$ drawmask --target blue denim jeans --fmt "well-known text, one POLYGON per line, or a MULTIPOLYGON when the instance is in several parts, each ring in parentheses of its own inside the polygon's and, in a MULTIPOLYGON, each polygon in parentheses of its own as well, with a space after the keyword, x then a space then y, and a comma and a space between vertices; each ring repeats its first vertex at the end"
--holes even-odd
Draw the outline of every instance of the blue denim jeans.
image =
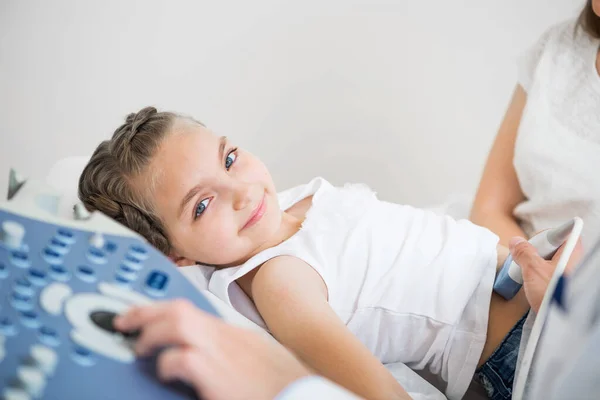
POLYGON ((523 326, 527 316, 526 313, 510 331, 490 357, 483 365, 476 370, 476 377, 480 382, 485 390, 489 398, 493 400, 504 400, 512 398, 512 390, 516 366, 523 326))

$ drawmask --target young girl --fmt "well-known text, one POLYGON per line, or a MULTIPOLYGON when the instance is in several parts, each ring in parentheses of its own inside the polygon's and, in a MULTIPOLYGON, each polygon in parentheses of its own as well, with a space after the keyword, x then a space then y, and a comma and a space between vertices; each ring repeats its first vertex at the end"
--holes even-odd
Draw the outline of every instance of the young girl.
POLYGON ((467 221, 458 221, 414 208, 380 201, 366 186, 335 187, 320 177, 278 195, 267 169, 257 158, 208 131, 202 124, 190 118, 148 107, 127 117, 126 123, 117 129, 111 140, 101 142, 79 179, 79 196, 89 210, 98 210, 138 232, 181 266, 197 263, 216 266, 208 288, 231 306, 230 294, 237 284, 247 294, 275 337, 318 373, 369 399, 403 398, 407 394, 381 363, 402 362, 417 370, 426 368, 446 381, 445 394, 452 399, 462 398, 475 374, 497 394, 510 395, 522 318, 529 306, 521 300, 504 301, 491 292, 495 273, 508 254, 494 234, 467 221))

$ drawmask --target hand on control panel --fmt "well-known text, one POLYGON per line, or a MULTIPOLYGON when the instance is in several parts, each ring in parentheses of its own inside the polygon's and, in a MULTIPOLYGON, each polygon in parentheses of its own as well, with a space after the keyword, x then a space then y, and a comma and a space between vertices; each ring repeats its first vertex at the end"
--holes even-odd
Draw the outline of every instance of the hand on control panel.
POLYGON ((118 330, 128 332, 142 330, 134 346, 136 353, 141 356, 149 355, 157 349, 170 346, 159 354, 157 367, 159 378, 170 381, 178 379, 191 385, 202 398, 209 400, 228 399, 272 399, 292 382, 310 373, 282 346, 255 333, 229 325, 222 321, 201 311, 188 301, 176 300, 142 307, 135 307, 114 320, 114 325, 118 330))

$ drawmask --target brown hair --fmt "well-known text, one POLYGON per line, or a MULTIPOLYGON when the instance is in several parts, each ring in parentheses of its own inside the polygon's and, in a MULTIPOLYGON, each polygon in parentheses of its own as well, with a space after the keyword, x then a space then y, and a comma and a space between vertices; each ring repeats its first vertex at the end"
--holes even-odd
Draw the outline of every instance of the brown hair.
POLYGON ((580 27, 587 33, 594 38, 600 38, 600 18, 595 13, 593 9, 592 0, 588 0, 584 8, 579 16, 577 26, 580 27))
POLYGON ((103 141, 96 149, 81 175, 79 181, 79 198, 89 211, 97 210, 145 237, 148 242, 165 254, 169 254, 171 246, 164 227, 158 216, 154 213, 152 203, 147 195, 133 185, 133 180, 145 171, 158 147, 166 136, 171 132, 175 122, 181 119, 202 125, 199 121, 170 112, 159 112, 153 107, 146 107, 136 113, 129 114, 125 122, 114 133, 111 139, 103 141))

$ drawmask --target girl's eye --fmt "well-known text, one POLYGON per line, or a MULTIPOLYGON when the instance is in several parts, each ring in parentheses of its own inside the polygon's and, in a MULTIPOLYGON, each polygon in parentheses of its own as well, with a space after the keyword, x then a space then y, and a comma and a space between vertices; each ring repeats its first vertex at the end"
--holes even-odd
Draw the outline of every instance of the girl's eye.
POLYGON ((237 158, 237 156, 235 152, 238 149, 235 149, 229 152, 225 161, 225 166, 226 170, 229 170, 237 158))
POLYGON ((204 199, 197 205, 195 210, 194 213, 194 219, 197 219, 206 209, 210 201, 209 199, 204 199))

